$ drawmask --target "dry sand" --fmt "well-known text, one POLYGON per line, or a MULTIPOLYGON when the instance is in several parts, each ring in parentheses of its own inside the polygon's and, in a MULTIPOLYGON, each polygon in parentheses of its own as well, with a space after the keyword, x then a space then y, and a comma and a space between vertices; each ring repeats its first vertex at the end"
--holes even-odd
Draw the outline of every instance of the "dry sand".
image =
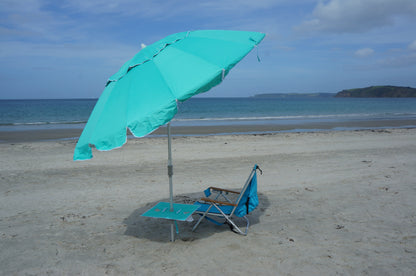
POLYGON ((174 243, 169 242, 169 221, 140 217, 143 212, 159 201, 166 201, 168 197, 168 184, 166 172, 167 147, 165 138, 131 139, 124 147, 108 152, 94 152, 94 160, 73 163, 72 158, 75 141, 0 143, 0 275, 166 275, 306 275, 416 275, 416 129, 394 129, 396 130, 350 131, 261 135, 235 135, 175 138, 173 142, 174 174, 174 191, 177 202, 190 202, 202 195, 201 191, 211 185, 240 189, 253 164, 259 164, 265 173, 259 179, 260 206, 249 216, 251 224, 247 237, 232 233, 227 226, 217 226, 204 221, 196 232, 191 232, 192 223, 179 223, 180 234, 174 243))

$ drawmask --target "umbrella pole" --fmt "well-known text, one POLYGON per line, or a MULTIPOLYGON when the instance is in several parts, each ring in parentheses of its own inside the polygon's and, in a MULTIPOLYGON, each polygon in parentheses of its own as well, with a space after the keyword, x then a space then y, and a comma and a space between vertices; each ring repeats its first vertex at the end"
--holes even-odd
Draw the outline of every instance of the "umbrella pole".
MULTIPOLYGON (((173 212, 173 183, 172 179, 173 175, 172 154, 171 145, 171 132, 170 121, 167 125, 168 141, 168 171, 169 183, 170 203, 170 211, 173 212)), ((172 220, 171 227, 171 242, 173 242, 175 238, 174 235, 174 223, 172 220)))

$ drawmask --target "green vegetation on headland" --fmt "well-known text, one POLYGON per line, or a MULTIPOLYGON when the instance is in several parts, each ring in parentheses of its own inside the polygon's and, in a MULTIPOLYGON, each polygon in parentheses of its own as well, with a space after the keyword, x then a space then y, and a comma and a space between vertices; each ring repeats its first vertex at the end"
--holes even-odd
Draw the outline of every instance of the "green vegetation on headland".
POLYGON ((389 97, 399 98, 412 97, 416 97, 416 89, 410 87, 388 86, 371 86, 371 87, 351 89, 341 91, 336 94, 335 97, 353 97, 358 98, 389 97))

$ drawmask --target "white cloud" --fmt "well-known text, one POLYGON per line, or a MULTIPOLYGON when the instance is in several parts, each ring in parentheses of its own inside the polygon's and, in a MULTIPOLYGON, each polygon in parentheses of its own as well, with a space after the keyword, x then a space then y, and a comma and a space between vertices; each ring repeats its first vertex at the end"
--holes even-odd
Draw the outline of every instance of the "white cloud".
POLYGON ((355 53, 356 56, 361 57, 366 57, 372 55, 374 52, 374 50, 370 48, 364 48, 357 50, 355 53))
POLYGON ((325 32, 346 33, 363 32, 384 26, 393 25, 397 16, 405 15, 413 17, 416 17, 416 0, 410 0, 334 0, 324 1, 320 0, 314 10, 311 19, 305 21, 300 25, 295 28, 298 30, 308 32, 312 31, 325 32))
POLYGON ((416 40, 414 41, 413 42, 409 44, 408 48, 411 50, 416 51, 416 40))

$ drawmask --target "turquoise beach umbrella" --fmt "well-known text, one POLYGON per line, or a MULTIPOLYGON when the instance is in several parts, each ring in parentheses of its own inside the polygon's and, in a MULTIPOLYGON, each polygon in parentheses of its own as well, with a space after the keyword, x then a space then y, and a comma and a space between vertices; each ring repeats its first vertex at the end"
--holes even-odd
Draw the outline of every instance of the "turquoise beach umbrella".
MULTIPOLYGON (((74 155, 74 160, 84 160, 92 158, 91 145, 100 150, 109 150, 120 147, 127 141, 127 128, 135 137, 143 137, 160 127, 170 122, 177 112, 177 101, 184 101, 197 94, 205 92, 220 83, 233 67, 253 49, 264 38, 265 34, 256 32, 212 30, 202 30, 173 34, 144 48, 131 59, 122 66, 120 70, 109 79, 102 94, 96 104, 75 148, 74 155)), ((169 152, 169 173, 170 183, 172 171, 170 147, 170 124, 168 124, 169 152)))

